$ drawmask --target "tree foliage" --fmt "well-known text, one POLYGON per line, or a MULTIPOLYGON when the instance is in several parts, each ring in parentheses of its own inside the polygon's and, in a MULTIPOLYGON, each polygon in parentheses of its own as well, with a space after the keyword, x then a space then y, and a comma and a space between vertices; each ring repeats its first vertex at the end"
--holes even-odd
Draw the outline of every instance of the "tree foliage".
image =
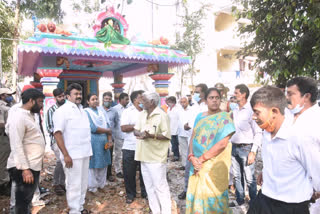
POLYGON ((256 65, 259 65, 261 71, 268 73, 274 82, 281 84, 285 83, 288 79, 297 76, 305 75, 318 78, 320 62, 320 2, 317 0, 281 0, 277 1, 269 0, 238 0, 243 6, 243 10, 238 12, 238 18, 243 18, 250 19, 250 24, 244 25, 238 30, 242 36, 254 37, 252 41, 245 44, 244 48, 241 50, 240 55, 244 56, 251 55, 256 55, 258 59, 256 65))
POLYGON ((0 4, 0 38, 4 38, 0 40, 1 41, 2 61, 2 68, 3 72, 9 72, 11 68, 12 60, 12 40, 10 40, 4 39, 7 38, 13 38, 13 33, 14 27, 13 29, 14 24, 13 21, 14 13, 12 9, 5 4, 5 2, 1 1, 0 4))
POLYGON ((11 75, 12 76, 8 75, 12 81, 11 85, 14 89, 16 85, 16 81, 17 63, 16 56, 18 40, 25 35, 20 35, 21 24, 25 18, 30 18, 34 15, 40 19, 45 18, 52 19, 60 23, 64 15, 61 8, 61 0, 24 0, 8 1, 2 0, 0 3, 0 34, 1 38, 9 38, 2 40, 2 45, 1 49, 2 53, 2 64, 4 72, 9 72, 11 69, 11 75))
POLYGON ((189 73, 191 76, 192 86, 193 84, 193 76, 195 73, 195 62, 197 58, 198 54, 200 54, 202 50, 204 45, 202 37, 203 20, 206 16, 206 13, 210 5, 203 5, 200 9, 190 13, 186 2, 183 2, 184 16, 182 17, 182 21, 183 33, 178 32, 176 35, 176 44, 171 48, 184 51, 187 55, 191 57, 192 62, 188 69, 182 71, 181 78, 181 86, 183 83, 183 81, 186 74, 189 73))
POLYGON ((63 13, 61 5, 62 0, 22 0, 20 4, 20 9, 23 14, 26 18, 31 18, 34 14, 37 18, 41 19, 43 18, 52 19, 59 23, 61 23, 64 14, 63 13))

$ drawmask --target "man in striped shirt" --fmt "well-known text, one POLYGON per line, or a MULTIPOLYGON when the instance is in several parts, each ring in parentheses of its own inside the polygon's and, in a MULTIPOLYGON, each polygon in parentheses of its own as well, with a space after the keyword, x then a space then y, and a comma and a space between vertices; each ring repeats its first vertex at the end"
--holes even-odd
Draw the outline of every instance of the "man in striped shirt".
POLYGON ((57 195, 64 195, 65 191, 65 177, 61 160, 60 159, 60 152, 56 142, 53 135, 54 129, 53 120, 52 120, 54 112, 61 106, 65 103, 65 97, 64 92, 62 89, 58 88, 53 91, 54 98, 55 96, 56 103, 48 109, 46 120, 46 124, 47 130, 50 136, 51 144, 51 148, 53 151, 56 157, 56 166, 54 172, 53 182, 54 190, 57 195))

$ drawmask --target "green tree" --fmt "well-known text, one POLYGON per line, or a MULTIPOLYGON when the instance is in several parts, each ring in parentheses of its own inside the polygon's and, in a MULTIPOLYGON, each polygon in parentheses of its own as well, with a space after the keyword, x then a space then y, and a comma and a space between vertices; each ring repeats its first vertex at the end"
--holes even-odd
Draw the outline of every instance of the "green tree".
POLYGON ((8 40, 5 38, 13 38, 13 29, 14 23, 13 19, 14 13, 12 9, 5 4, 5 2, 1 1, 0 4, 0 38, 4 38, 0 40, 1 44, 1 52, 2 58, 1 56, 2 62, 2 71, 4 72, 8 72, 11 70, 12 60, 12 40, 8 40))
MULTIPOLYGON (((5 59, 3 56, 3 64, 9 66, 4 70, 7 71, 11 68, 11 86, 14 90, 16 88, 17 76, 17 50, 18 42, 20 38, 20 34, 21 24, 24 18, 31 18, 32 15, 34 15, 40 19, 43 18, 49 18, 54 20, 58 22, 61 22, 63 15, 61 8, 61 0, 54 0, 56 1, 48 0, 17 0, 11 2, 11 5, 6 1, 1 1, 1 5, 7 13, 1 14, 1 15, 4 20, 10 20, 14 17, 9 29, 10 30, 7 34, 8 38, 12 39, 11 43, 8 47, 12 50, 11 55, 12 56, 8 55, 5 59)), ((1 18, 1 23, 3 20, 1 18)))
MULTIPOLYGON (((238 55, 244 56, 253 55, 257 56, 256 66, 259 66, 261 71, 269 74, 273 82, 280 84, 284 83, 290 78, 303 75, 318 78, 320 62, 320 0, 282 0, 278 1, 266 0, 237 0, 244 8, 237 12, 237 18, 245 18, 250 20, 250 23, 239 28, 240 35, 246 37, 253 37, 252 41, 245 43, 243 48, 238 55)), ((258 81, 262 77, 258 74, 258 81)))
POLYGON ((189 69, 180 69, 181 76, 180 77, 180 82, 181 86, 180 90, 181 92, 186 75, 190 73, 191 79, 191 84, 193 87, 193 77, 195 73, 195 64, 198 54, 202 51, 204 43, 202 37, 202 30, 203 26, 202 21, 206 17, 206 13, 210 6, 211 5, 204 5, 198 10, 190 13, 187 4, 187 2, 183 2, 182 4, 184 11, 184 16, 182 17, 182 21, 183 33, 181 34, 178 32, 176 35, 176 44, 171 48, 184 51, 188 56, 190 56, 192 61, 188 68, 189 69))

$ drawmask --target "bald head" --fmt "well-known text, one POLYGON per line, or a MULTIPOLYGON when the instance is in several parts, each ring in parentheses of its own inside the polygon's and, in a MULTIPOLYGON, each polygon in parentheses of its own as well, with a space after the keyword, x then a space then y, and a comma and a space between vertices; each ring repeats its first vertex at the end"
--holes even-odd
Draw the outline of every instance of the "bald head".
POLYGON ((182 97, 180 100, 180 102, 181 106, 185 109, 188 107, 189 103, 188 102, 188 98, 186 97, 182 97))

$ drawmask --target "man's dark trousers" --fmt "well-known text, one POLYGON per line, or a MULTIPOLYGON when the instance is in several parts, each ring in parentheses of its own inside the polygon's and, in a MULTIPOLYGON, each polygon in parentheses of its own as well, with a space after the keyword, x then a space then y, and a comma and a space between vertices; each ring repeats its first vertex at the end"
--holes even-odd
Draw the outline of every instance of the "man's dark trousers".
POLYGON ((19 170, 14 167, 9 169, 9 173, 11 178, 16 184, 16 189, 15 196, 16 200, 15 207, 15 214, 29 214, 30 212, 30 204, 32 200, 35 191, 39 183, 39 181, 40 171, 36 171, 29 169, 32 173, 34 178, 34 182, 31 184, 27 184, 23 182, 22 171, 23 170, 19 170))
POLYGON ((139 168, 140 185, 141 191, 141 195, 142 197, 146 197, 147 195, 143 181, 143 178, 141 173, 141 169, 140 162, 134 160, 135 152, 134 150, 128 150, 124 149, 122 150, 123 158, 123 170, 125 186, 127 197, 128 198, 133 200, 136 196, 136 171, 138 166, 139 168))

